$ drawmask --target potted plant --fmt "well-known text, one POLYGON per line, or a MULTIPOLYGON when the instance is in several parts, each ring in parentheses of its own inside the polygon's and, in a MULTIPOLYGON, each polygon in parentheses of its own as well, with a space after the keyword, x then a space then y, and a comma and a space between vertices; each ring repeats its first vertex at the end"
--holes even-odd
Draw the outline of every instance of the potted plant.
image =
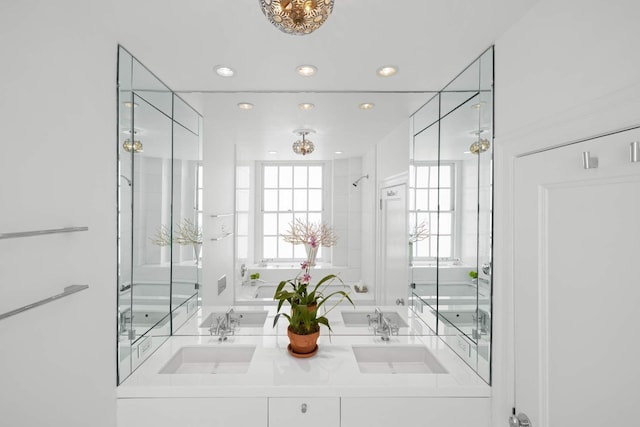
POLYGON ((280 317, 285 317, 289 323, 287 331, 290 340, 289 353, 296 357, 311 357, 317 352, 317 341, 320 331, 320 324, 325 325, 331 332, 331 327, 326 315, 345 299, 354 305, 347 292, 342 290, 328 292, 328 287, 335 279, 343 284, 342 280, 337 276, 333 274, 328 275, 319 280, 317 284, 311 285, 310 269, 314 262, 318 245, 331 246, 336 243, 337 237, 331 228, 323 224, 311 224, 296 220, 290 227, 289 233, 283 236, 285 241, 295 244, 304 244, 307 249, 307 259, 301 266, 301 272, 293 279, 281 281, 277 287, 273 299, 278 301, 277 310, 273 325, 275 327, 280 317), (282 310, 286 302, 289 307, 288 313, 282 310))

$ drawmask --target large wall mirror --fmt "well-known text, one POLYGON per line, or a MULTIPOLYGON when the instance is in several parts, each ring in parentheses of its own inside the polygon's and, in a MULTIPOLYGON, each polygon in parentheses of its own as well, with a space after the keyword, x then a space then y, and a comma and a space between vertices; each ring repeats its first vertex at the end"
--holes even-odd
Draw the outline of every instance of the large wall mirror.
POLYGON ((157 78, 126 50, 120 46, 118 57, 118 210, 118 381, 122 381, 191 315, 197 310, 200 269, 200 251, 202 243, 201 222, 201 198, 202 176, 200 154, 201 116, 157 78))
POLYGON ((490 48, 413 116, 413 136, 410 175, 409 219, 410 287, 412 306, 425 322, 445 340, 485 381, 490 382, 492 263, 492 239, 493 75, 493 48, 490 48))

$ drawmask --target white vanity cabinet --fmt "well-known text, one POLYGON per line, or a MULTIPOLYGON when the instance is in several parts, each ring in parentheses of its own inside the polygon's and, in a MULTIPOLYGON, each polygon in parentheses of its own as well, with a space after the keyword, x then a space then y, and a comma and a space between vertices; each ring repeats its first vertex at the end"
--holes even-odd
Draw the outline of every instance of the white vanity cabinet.
POLYGON ((341 427, 385 427, 401 425, 452 427, 471 425, 475 427, 490 427, 490 398, 470 398, 466 397, 454 398, 419 397, 343 397, 341 401, 341 427))
POLYGON ((179 426, 200 427, 223 427, 236 426, 267 427, 267 398, 236 397, 230 398, 144 398, 118 399, 117 427, 175 427, 179 426))
POLYGON ((284 397, 282 398, 269 398, 269 427, 296 427, 302 425, 306 427, 340 427, 340 397, 284 397))

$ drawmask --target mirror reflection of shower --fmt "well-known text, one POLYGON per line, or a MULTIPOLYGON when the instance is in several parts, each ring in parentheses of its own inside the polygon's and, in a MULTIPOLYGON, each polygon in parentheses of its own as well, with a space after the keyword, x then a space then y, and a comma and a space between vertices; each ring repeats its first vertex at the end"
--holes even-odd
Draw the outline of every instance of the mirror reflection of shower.
POLYGON ((369 175, 367 174, 365 175, 364 175, 359 178, 354 182, 351 184, 355 187, 359 187, 358 186, 361 180, 366 178, 367 180, 369 177, 369 175))

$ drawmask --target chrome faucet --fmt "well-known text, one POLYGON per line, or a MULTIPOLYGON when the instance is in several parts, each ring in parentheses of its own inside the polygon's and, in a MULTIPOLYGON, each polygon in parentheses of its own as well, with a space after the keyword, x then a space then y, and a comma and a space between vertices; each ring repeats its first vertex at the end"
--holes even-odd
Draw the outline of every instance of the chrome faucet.
POLYGON ((389 341, 391 335, 398 335, 399 330, 398 326, 393 324, 388 317, 385 317, 383 311, 378 307, 375 308, 373 319, 369 314, 369 326, 373 325, 373 329, 374 335, 381 335, 381 339, 384 341, 389 341))
POLYGON ((210 335, 215 335, 219 336, 218 341, 224 341, 228 339, 227 335, 235 335, 235 326, 240 322, 236 319, 231 316, 234 312, 233 308, 229 308, 224 315, 218 316, 213 320, 211 325, 209 329, 210 335))
POLYGON ((127 331, 127 323, 131 322, 133 318, 131 307, 126 307, 122 312, 119 308, 119 312, 120 333, 126 333, 127 331))
POLYGON ((487 335, 489 332, 490 314, 486 311, 482 309, 478 308, 477 313, 472 315, 473 321, 477 323, 477 328, 473 328, 472 335, 474 339, 480 339, 482 335, 487 335))

